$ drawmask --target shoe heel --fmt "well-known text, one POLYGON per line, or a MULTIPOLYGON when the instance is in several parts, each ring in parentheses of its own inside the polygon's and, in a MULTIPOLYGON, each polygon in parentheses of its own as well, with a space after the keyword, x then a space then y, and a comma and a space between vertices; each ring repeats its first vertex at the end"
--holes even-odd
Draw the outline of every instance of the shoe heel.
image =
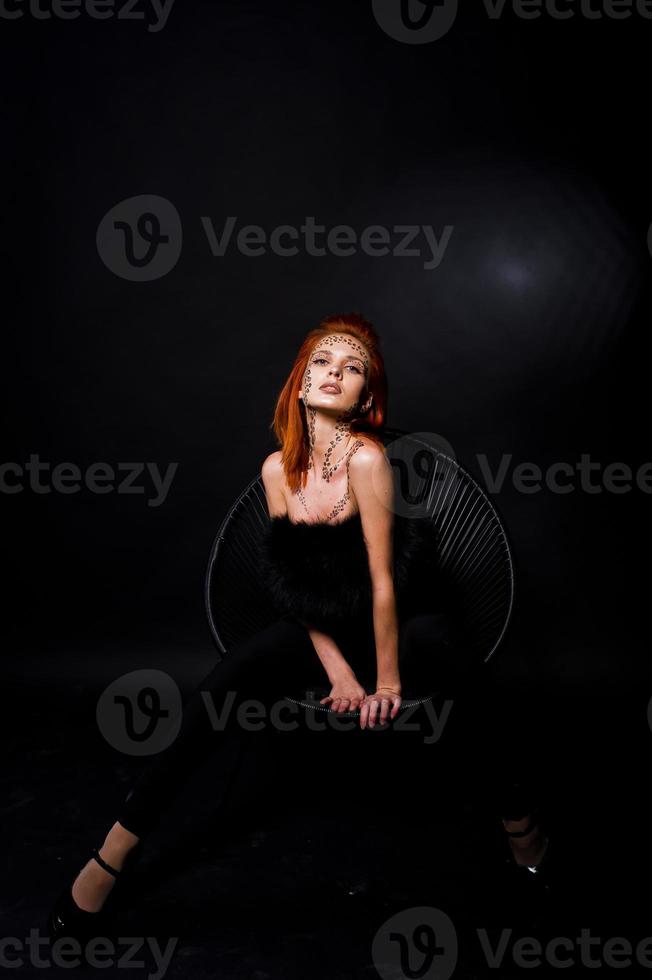
POLYGON ((107 897, 101 909, 96 912, 90 912, 79 907, 74 900, 72 893, 72 882, 60 893, 48 915, 47 922, 47 930, 52 942, 63 936, 80 939, 86 939, 98 934, 97 930, 106 927, 110 921, 112 908, 115 902, 115 891, 119 880, 130 873, 142 854, 143 843, 141 839, 128 853, 123 864, 123 868, 119 870, 113 867, 100 856, 98 848, 93 848, 91 856, 102 868, 117 879, 116 884, 107 897))

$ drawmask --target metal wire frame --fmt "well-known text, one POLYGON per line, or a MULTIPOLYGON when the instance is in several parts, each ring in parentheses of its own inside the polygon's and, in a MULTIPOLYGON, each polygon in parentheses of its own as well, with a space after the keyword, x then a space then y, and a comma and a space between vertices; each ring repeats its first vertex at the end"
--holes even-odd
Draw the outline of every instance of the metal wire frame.
MULTIPOLYGON (((392 467, 399 475, 414 465, 415 451, 420 453, 420 466, 427 465, 407 503, 400 487, 397 496, 406 514, 411 511, 434 522, 439 534, 438 564, 450 587, 465 626, 466 640, 485 663, 493 656, 503 640, 511 618, 514 601, 514 565, 505 527, 492 501, 463 465, 418 436, 385 429, 384 440, 392 467)), ((228 655, 229 648, 269 625, 278 615, 261 586, 258 574, 258 559, 262 537, 270 521, 261 477, 259 473, 244 489, 224 518, 213 541, 205 578, 205 604, 210 630, 221 656, 228 655)))

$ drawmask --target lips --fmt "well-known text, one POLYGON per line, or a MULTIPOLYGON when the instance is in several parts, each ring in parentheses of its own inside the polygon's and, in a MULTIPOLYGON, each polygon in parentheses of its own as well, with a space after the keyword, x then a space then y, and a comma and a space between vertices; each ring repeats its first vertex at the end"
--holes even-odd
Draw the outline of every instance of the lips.
POLYGON ((335 384, 331 383, 320 386, 320 390, 330 391, 333 393, 340 393, 341 391, 340 387, 335 384))

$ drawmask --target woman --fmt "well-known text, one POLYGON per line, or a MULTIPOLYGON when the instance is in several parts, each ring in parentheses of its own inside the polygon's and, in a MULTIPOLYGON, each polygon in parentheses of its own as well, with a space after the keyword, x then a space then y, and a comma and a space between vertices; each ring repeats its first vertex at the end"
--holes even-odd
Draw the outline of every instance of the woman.
MULTIPOLYGON (((101 924, 100 913, 119 873, 137 856, 139 843, 156 825, 189 776, 234 730, 212 731, 201 692, 210 692, 215 700, 234 690, 240 698, 281 698, 299 681, 318 685, 327 680, 330 691, 320 702, 339 714, 358 710, 361 729, 395 720, 406 693, 405 682, 423 696, 426 687, 453 685, 473 669, 453 624, 427 604, 430 597, 437 597, 433 526, 429 521, 408 522, 394 515, 393 479, 381 436, 386 411, 387 385, 379 339, 372 325, 357 313, 326 318, 306 336, 278 400, 272 425, 281 448, 266 458, 261 471, 271 523, 260 558, 265 584, 280 616, 273 624, 233 648, 196 689, 184 705, 180 731, 173 743, 150 762, 128 795, 104 841, 56 903, 49 920, 50 936, 91 934, 101 924), (417 585, 426 579, 428 588, 421 595, 417 585), (421 574, 430 560, 430 576, 421 574)), ((503 822, 518 842, 517 863, 534 865, 542 856, 546 844, 522 807, 503 822)))

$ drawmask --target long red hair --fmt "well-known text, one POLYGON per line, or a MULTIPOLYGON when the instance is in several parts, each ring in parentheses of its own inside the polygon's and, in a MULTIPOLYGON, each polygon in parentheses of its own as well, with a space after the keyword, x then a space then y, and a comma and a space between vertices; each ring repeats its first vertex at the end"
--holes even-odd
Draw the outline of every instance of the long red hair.
POLYGON ((331 315, 322 320, 317 327, 309 331, 299 349, 293 367, 277 401, 271 426, 281 450, 283 466, 288 486, 294 492, 305 485, 307 477, 309 447, 304 404, 298 397, 311 353, 320 339, 331 333, 345 333, 354 337, 365 346, 369 354, 369 365, 364 400, 371 394, 373 398, 371 407, 365 414, 351 420, 350 426, 352 434, 363 434, 374 441, 384 450, 383 432, 387 408, 387 382, 383 358, 380 348, 380 339, 373 325, 359 313, 331 315))

